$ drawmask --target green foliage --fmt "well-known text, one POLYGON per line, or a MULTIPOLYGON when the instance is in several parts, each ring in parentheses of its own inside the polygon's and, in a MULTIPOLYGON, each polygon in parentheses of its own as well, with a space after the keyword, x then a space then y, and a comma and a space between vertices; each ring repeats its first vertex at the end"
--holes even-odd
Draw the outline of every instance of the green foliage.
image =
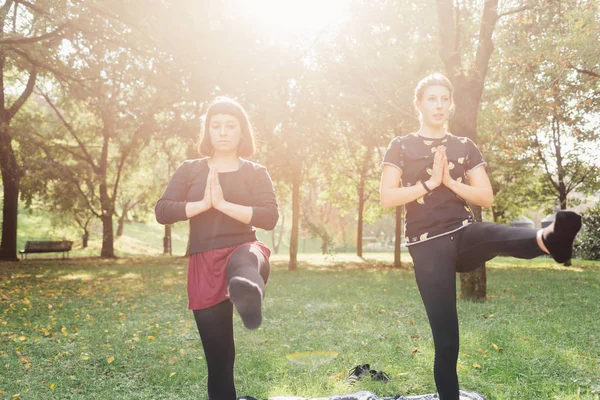
POLYGON ((530 171, 523 170, 522 166, 515 170, 515 175, 524 173, 543 176, 539 199, 559 199, 563 208, 568 206, 567 199, 569 193, 576 191, 592 191, 597 185, 597 167, 593 160, 597 158, 594 152, 600 142, 598 119, 600 94, 600 79, 593 71, 597 69, 597 51, 592 43, 597 43, 600 38, 599 14, 600 8, 595 1, 575 2, 544 2, 531 9, 505 18, 498 32, 498 51, 495 55, 497 66, 492 72, 494 81, 491 89, 494 94, 505 93, 495 99, 491 111, 498 127, 494 135, 504 148, 506 154, 513 153, 512 159, 518 155, 530 171))
POLYGON ((579 257, 590 260, 600 260, 600 205, 596 205, 595 207, 589 209, 583 213, 583 226, 581 236, 581 244, 577 249, 577 253, 579 257))

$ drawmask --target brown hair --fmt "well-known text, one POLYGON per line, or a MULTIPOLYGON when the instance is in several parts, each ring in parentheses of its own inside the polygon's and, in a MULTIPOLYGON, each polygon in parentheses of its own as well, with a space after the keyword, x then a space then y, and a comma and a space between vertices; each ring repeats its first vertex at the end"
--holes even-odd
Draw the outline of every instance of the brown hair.
POLYGON ((214 150, 211 142, 209 130, 211 117, 215 115, 222 114, 234 116, 239 122, 241 130, 241 139, 238 148, 238 156, 243 157, 250 157, 254 152, 253 129, 249 120, 248 114, 245 110, 239 103, 232 99, 227 97, 217 97, 208 108, 205 118, 204 124, 203 135, 198 146, 199 153, 203 156, 211 156, 214 150))

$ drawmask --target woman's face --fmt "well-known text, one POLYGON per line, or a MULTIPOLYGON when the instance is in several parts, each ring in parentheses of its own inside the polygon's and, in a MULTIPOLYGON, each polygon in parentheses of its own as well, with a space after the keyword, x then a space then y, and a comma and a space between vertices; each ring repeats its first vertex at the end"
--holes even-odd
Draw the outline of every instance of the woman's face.
POLYGON ((417 102, 417 107, 421 114, 422 118, 422 122, 424 126, 429 126, 435 128, 441 127, 449 119, 452 104, 452 100, 449 89, 444 86, 438 85, 430 86, 425 89, 421 100, 417 102))
POLYGON ((210 140, 215 152, 226 153, 237 152, 242 136, 241 127, 238 119, 234 116, 226 114, 215 114, 210 118, 209 125, 210 140))

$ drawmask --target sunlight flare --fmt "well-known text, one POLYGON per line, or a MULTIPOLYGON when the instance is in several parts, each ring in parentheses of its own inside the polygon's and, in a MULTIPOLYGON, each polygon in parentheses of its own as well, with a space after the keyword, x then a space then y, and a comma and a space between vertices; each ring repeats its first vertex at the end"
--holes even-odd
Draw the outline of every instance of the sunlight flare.
POLYGON ((326 1, 308 0, 303 1, 281 0, 257 0, 245 3, 247 9, 247 13, 263 28, 279 34, 306 35, 312 34, 335 27, 341 23, 344 19, 344 8, 347 0, 330 0, 326 1))

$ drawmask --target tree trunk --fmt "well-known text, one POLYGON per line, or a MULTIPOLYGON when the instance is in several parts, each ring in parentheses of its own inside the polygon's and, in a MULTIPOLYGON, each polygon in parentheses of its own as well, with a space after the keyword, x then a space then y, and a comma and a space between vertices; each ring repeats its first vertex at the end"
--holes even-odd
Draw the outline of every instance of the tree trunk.
POLYGON ((2 236, 0 244, 0 260, 5 261, 18 261, 17 254, 17 239, 18 199, 21 173, 13 150, 11 144, 11 139, 8 133, 8 122, 0 121, 0 167, 3 183, 3 191, 4 195, 3 206, 3 211, 2 236))
POLYGON ((401 246, 403 238, 403 214, 404 206, 398 206, 395 211, 396 217, 395 231, 394 254, 394 268, 402 268, 401 259, 401 246))
POLYGON ((279 224, 279 234, 277 239, 276 236, 276 229, 273 229, 271 232, 272 243, 274 254, 278 254, 283 235, 284 231, 285 221, 285 213, 283 209, 283 204, 280 203, 280 211, 281 209, 279 224))
MULTIPOLYGON (((300 195, 301 175, 301 171, 297 170, 293 171, 292 184, 292 223, 290 243, 290 257, 288 270, 296 270, 297 268, 298 238, 299 230, 300 206, 300 195)), ((299 165, 295 168, 301 168, 299 165)))
POLYGON ((112 218, 114 213, 113 203, 108 195, 107 187, 105 183, 101 183, 99 188, 100 190, 100 198, 102 210, 102 214, 101 219, 103 227, 103 234, 101 254, 102 258, 115 258, 114 249, 113 222, 112 218))
MULTIPOLYGON (((0 53, 0 95, 2 99, 0 103, 0 172, 2 177, 4 189, 3 211, 2 236, 0 243, 0 260, 7 261, 18 261, 17 254, 18 201, 22 172, 19 166, 11 143, 12 139, 9 132, 10 122, 31 94, 37 77, 36 67, 32 68, 25 88, 10 108, 6 108, 5 83, 4 78, 6 56, 3 49, 0 53)), ((5 3, 0 21, 4 27, 6 15, 7 8, 5 3)), ((4 35, 4 28, 0 28, 0 34, 4 35)))
POLYGON ((487 287, 486 280, 486 271, 485 264, 484 264, 472 272, 460 274, 461 289, 461 293, 460 297, 465 300, 476 300, 481 301, 485 300, 487 287))
POLYGON ((492 212, 493 221, 496 223, 500 223, 504 218, 505 212, 494 207, 491 208, 492 212))
POLYGON ((121 216, 119 217, 118 221, 118 225, 116 235, 117 238, 121 237, 123 234, 125 217, 125 213, 123 212, 121 216))
POLYGON ((363 218, 365 201, 364 196, 364 182, 361 177, 361 181, 359 185, 358 192, 358 201, 359 199, 358 208, 357 235, 357 246, 356 253, 358 257, 363 258, 363 218))
POLYGON ((567 202, 567 198, 568 194, 567 192, 565 183, 563 179, 562 179, 560 180, 559 181, 559 195, 560 209, 562 210, 566 210, 568 205, 567 202))
POLYGON ((103 227, 103 237, 101 253, 101 258, 115 258, 114 249, 113 224, 112 217, 112 213, 101 216, 101 219, 103 227))
POLYGON ((321 246, 322 254, 327 254, 329 250, 329 242, 328 238, 322 238, 322 244, 321 246))
MULTIPOLYGON (((460 298, 467 300, 478 300, 482 301, 486 299, 487 291, 487 284, 486 280, 487 278, 485 262, 480 266, 478 266, 473 272, 460 274, 461 290, 460 298)), ((477 221, 482 221, 482 212, 481 207, 471 205, 475 217, 477 221)))
MULTIPOLYGON (((485 0, 480 23, 479 35, 474 63, 467 68, 462 65, 460 50, 463 46, 459 41, 462 36, 461 27, 458 16, 458 12, 453 0, 437 0, 437 8, 441 46, 440 47, 440 55, 449 78, 454 85, 455 116, 450 120, 449 129, 455 135, 468 137, 477 143, 477 118, 490 58, 494 49, 492 36, 498 19, 497 7, 499 0, 485 0)), ((467 299, 485 299, 486 295, 485 272, 485 264, 474 271, 461 277, 461 297, 467 299)), ((477 221, 481 221, 481 209, 474 210, 477 221)))
POLYGON ((164 227, 163 249, 163 254, 167 254, 172 255, 172 244, 171 225, 167 223, 164 227))
POLYGON ((88 247, 89 233, 88 229, 84 230, 84 233, 82 237, 82 248, 84 248, 84 249, 88 247))
MULTIPOLYGON (((567 202, 567 195, 564 180, 559 181, 559 191, 560 209, 562 210, 566 210, 568 205, 567 202)), ((562 264, 565 266, 572 266, 572 261, 570 258, 569 260, 562 264)))
POLYGON ((274 254, 278 254, 279 248, 279 243, 277 243, 275 230, 274 228, 271 232, 272 247, 273 249, 274 254))

